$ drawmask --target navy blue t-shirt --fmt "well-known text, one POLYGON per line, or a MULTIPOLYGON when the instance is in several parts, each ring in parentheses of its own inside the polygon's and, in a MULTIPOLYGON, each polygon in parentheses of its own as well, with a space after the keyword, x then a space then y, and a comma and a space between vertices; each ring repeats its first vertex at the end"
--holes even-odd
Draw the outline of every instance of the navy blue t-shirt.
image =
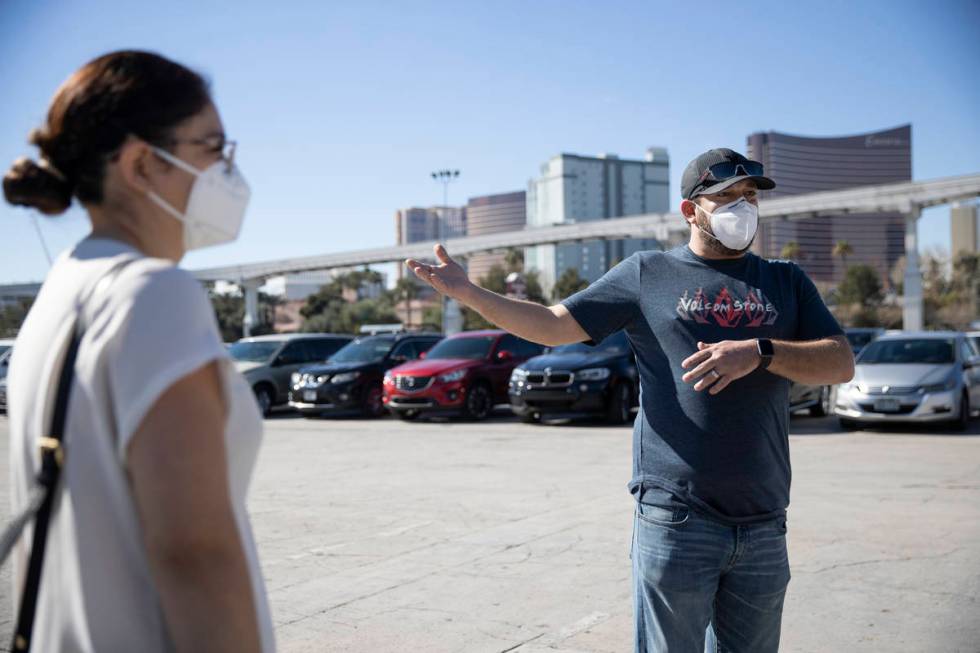
POLYGON ((814 340, 844 333, 824 304, 814 284, 796 264, 788 261, 765 260, 751 253, 734 260, 703 259, 684 246, 665 252, 640 252, 625 260, 593 284, 562 302, 595 343, 624 328, 634 349, 640 376, 640 410, 634 426, 632 493, 637 496, 675 496, 691 506, 727 523, 760 521, 783 515, 788 504, 791 474, 788 444, 789 380, 760 368, 732 382, 718 395, 695 391, 692 384, 683 382, 681 362, 697 351, 697 343, 762 338, 795 341, 814 340))

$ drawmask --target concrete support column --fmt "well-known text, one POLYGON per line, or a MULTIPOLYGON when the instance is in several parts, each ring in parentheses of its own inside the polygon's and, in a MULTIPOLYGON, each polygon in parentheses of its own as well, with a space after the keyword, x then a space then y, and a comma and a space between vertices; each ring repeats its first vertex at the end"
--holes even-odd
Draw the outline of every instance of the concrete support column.
POLYGON ((908 330, 922 330, 924 325, 924 317, 922 283, 922 277, 919 265, 917 229, 917 223, 921 213, 920 207, 913 205, 905 217, 906 222, 905 241, 906 263, 903 282, 903 329, 908 330))
MULTIPOLYGON (((443 333, 448 336, 460 333, 464 327, 464 317, 457 301, 453 299, 443 296, 443 316, 442 325, 443 333)), ((456 260, 463 268, 464 270, 468 271, 468 262, 466 257, 460 257, 456 260)))
POLYGON ((259 322, 258 299, 258 289, 264 282, 260 279, 243 280, 240 285, 244 294, 245 313, 243 319, 243 337, 249 337, 253 329, 258 326, 259 322))

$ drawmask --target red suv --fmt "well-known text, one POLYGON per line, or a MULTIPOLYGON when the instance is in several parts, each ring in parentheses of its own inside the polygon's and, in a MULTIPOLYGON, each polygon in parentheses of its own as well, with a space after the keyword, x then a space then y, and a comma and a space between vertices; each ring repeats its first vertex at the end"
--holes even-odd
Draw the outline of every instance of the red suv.
POLYGON ((424 413, 444 412, 461 414, 465 417, 478 420, 486 417, 495 405, 508 402, 508 383, 513 370, 519 364, 542 353, 543 347, 499 330, 463 332, 444 339, 427 352, 424 359, 409 362, 392 369, 385 374, 383 401, 388 410, 401 419, 412 420, 424 413))

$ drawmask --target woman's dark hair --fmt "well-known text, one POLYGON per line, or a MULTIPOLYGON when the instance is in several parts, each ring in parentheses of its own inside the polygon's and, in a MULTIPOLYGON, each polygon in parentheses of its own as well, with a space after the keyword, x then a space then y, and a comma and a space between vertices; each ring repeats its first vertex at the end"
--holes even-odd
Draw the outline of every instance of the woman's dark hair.
POLYGON ((168 145, 175 126, 201 111, 210 101, 209 85, 200 75, 179 64, 153 53, 138 51, 118 51, 101 56, 76 71, 57 91, 50 105, 45 125, 31 133, 29 141, 41 151, 37 161, 26 158, 18 159, 3 178, 4 195, 9 203, 36 208, 47 215, 58 215, 69 208, 73 195, 84 204, 100 204, 103 199, 103 182, 105 167, 131 134, 160 146, 168 145))

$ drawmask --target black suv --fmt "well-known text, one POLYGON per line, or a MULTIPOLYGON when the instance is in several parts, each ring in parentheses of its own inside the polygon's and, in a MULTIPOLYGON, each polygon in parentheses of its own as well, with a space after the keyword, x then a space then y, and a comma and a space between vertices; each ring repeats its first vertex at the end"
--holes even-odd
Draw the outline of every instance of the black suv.
POLYGON ((514 370, 510 380, 509 393, 512 410, 526 422, 537 422, 543 417, 565 417, 593 415, 603 415, 609 423, 620 424, 628 422, 638 399, 638 375, 634 355, 624 332, 620 331, 593 346, 580 343, 565 345, 549 349, 546 353, 529 360, 514 370))
POLYGON ((359 337, 334 354, 323 364, 305 367, 293 374, 290 382, 289 405, 306 417, 357 411, 368 417, 378 417, 384 414, 382 383, 386 371, 403 363, 417 359, 443 338, 439 333, 398 333, 359 337))

